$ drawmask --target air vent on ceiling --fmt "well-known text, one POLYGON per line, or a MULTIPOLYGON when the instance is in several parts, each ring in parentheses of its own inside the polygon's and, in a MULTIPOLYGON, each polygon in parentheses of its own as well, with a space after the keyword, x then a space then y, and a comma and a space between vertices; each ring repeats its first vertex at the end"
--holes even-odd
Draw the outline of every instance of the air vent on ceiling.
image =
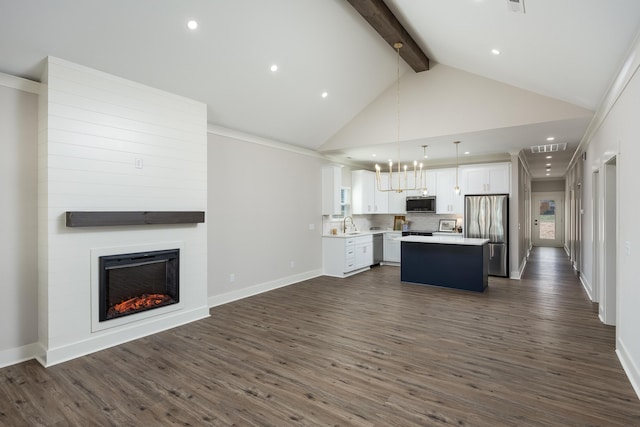
POLYGON ((531 152, 535 154, 536 153, 544 153, 562 151, 566 150, 567 143, 555 143, 553 144, 548 144, 535 146, 531 146, 531 152))
POLYGON ((510 11, 518 13, 525 13, 524 0, 507 0, 507 3, 510 11))

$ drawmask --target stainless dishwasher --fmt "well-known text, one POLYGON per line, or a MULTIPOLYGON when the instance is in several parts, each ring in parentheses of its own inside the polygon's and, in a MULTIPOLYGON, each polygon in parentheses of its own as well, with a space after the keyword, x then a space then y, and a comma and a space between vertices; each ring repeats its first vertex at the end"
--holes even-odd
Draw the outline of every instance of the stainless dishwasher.
POLYGON ((380 264, 383 260, 383 233, 373 234, 373 265, 380 264))

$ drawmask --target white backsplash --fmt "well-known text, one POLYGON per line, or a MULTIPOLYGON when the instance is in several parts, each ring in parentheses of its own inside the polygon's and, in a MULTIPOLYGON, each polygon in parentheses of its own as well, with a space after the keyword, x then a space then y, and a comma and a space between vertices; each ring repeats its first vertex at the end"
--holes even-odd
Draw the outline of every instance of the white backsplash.
POLYGON ((407 220, 409 223, 409 230, 415 230, 438 231, 439 227, 439 221, 442 219, 456 219, 458 227, 463 225, 462 216, 458 215, 450 214, 444 214, 440 215, 436 214, 407 214, 407 220))
MULTIPOLYGON (((439 227, 439 221, 442 219, 457 219, 457 226, 463 226, 462 216, 458 215, 446 214, 441 215, 437 214, 417 213, 419 214, 409 214, 405 215, 410 230, 418 230, 437 231, 439 227)), ((373 227, 377 227, 383 230, 393 230, 394 219, 396 215, 372 215, 353 215, 354 222, 358 230, 363 231, 368 231, 373 227)), ((342 234, 343 230, 343 218, 334 218, 327 216, 323 216, 323 234, 331 234, 331 228, 337 229, 338 234, 342 234)))

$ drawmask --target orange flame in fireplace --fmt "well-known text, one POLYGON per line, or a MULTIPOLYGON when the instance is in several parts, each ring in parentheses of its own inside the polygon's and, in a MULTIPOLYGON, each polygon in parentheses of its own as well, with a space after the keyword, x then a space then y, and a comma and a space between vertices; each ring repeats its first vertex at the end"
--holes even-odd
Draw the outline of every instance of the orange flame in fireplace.
POLYGON ((171 300, 171 296, 164 294, 145 294, 128 299, 111 307, 116 313, 121 314, 132 311, 150 308, 159 305, 163 304, 171 300))

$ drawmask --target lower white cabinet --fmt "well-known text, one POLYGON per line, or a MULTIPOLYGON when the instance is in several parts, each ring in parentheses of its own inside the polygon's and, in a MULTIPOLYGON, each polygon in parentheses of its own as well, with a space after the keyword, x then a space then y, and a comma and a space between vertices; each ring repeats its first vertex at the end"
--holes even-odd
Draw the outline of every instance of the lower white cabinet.
POLYGON ((332 237, 323 237, 323 267, 325 275, 337 277, 346 277, 368 268, 373 264, 373 235, 366 235, 364 236, 332 237))

